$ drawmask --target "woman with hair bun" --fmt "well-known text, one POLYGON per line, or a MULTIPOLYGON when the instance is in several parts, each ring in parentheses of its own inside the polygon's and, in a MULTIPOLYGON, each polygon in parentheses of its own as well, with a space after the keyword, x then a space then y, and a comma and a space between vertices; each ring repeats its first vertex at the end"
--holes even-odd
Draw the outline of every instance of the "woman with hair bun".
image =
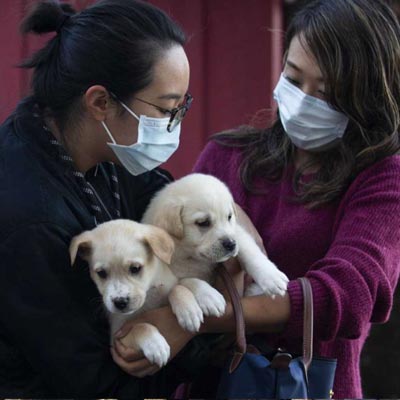
MULTIPOLYGON (((162 11, 148 3, 134 0, 103 0, 75 15, 71 6, 54 1, 38 1, 22 23, 22 33, 56 33, 23 67, 33 69, 32 94, 20 103, 15 111, 0 128, 0 390, 0 396, 11 398, 132 398, 169 396, 187 372, 172 363, 159 373, 141 380, 128 375, 114 362, 110 351, 108 327, 98 302, 98 293, 83 264, 71 268, 68 249, 72 237, 105 221, 116 218, 139 220, 152 195, 172 179, 168 173, 158 168, 178 147, 181 122, 191 103, 191 96, 187 93, 189 81, 189 65, 184 49, 185 37, 180 28, 162 11)), ((187 341, 192 337, 187 333, 183 338, 187 341)))

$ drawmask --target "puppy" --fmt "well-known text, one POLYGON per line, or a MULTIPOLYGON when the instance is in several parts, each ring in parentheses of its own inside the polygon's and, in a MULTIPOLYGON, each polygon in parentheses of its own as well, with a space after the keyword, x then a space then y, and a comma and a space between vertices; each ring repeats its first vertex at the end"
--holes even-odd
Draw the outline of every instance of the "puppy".
POLYGON ((288 279, 263 253, 249 234, 236 223, 236 214, 234 200, 226 185, 214 177, 202 174, 191 174, 168 185, 155 195, 143 217, 142 222, 160 227, 171 235, 175 243, 175 249, 170 265, 171 270, 179 280, 179 284, 174 287, 169 295, 170 304, 181 326, 190 331, 198 331, 204 315, 220 316, 224 313, 226 304, 222 295, 213 286, 215 278, 215 269, 217 264, 237 255, 247 272, 254 280, 257 285, 252 285, 248 293, 252 295, 263 293, 273 296, 284 294, 287 288, 288 279), (180 301, 185 297, 185 302, 180 301))
MULTIPOLYGON (((101 224, 91 231, 87 231, 73 238, 70 247, 71 264, 73 265, 77 255, 88 261, 91 277, 96 284, 101 295, 110 321, 112 335, 120 328, 125 321, 147 310, 168 304, 168 294, 177 283, 177 279, 168 267, 174 250, 174 242, 166 232, 159 228, 126 220, 120 219, 101 224)), ((154 326, 144 323, 136 325, 134 331, 122 340, 126 346, 141 350, 149 361, 157 364, 161 367, 167 363, 170 353, 170 347, 164 338, 154 326)))

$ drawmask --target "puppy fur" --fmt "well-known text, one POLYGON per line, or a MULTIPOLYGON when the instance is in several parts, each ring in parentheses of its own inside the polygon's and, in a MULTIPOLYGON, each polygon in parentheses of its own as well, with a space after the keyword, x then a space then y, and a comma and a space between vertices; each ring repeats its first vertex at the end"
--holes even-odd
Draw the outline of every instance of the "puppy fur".
POLYGON ((236 223, 235 203, 231 194, 225 184, 213 176, 201 174, 190 174, 168 185, 155 195, 143 217, 142 222, 160 227, 170 234, 175 244, 175 251, 172 256, 170 267, 175 276, 179 279, 179 284, 172 289, 169 295, 170 304, 182 327, 191 331, 198 331, 204 315, 220 316, 224 313, 226 304, 221 294, 212 287, 215 279, 215 268, 217 264, 237 255, 248 273, 256 283, 247 294, 283 295, 287 288, 288 279, 263 253, 249 234, 236 223), (179 301, 185 295, 185 302, 179 301))
MULTIPOLYGON (((141 224, 127 220, 120 219, 101 224, 93 230, 84 232, 73 239, 70 246, 71 265, 78 255, 86 260, 89 264, 91 277, 96 284, 101 295, 110 321, 112 335, 122 326, 125 321, 147 310, 168 304, 168 294, 177 283, 177 279, 168 267, 174 250, 174 242, 166 232, 158 227, 141 224)), ((167 363, 170 353, 169 345, 155 327, 149 324, 141 324, 136 326, 132 333, 122 340, 125 345, 141 350, 150 361, 162 366, 167 363)))

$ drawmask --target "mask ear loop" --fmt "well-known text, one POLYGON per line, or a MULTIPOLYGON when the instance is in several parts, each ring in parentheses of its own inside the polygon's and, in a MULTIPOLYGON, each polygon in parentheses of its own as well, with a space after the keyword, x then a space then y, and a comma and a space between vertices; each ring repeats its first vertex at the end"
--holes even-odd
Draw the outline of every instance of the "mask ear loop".
POLYGON ((110 131, 104 121, 101 121, 101 123, 109 136, 113 144, 116 144, 116 142, 113 137, 110 131))
POLYGON ((126 110, 127 111, 135 118, 139 121, 140 121, 140 118, 125 104, 121 101, 120 102, 120 103, 126 110))
MULTIPOLYGON (((135 118, 139 121, 140 121, 140 117, 139 117, 124 103, 120 100, 118 98, 113 92, 109 92, 112 98, 120 103, 125 109, 127 111, 135 118)), ((106 127, 105 129, 107 129, 106 127)))

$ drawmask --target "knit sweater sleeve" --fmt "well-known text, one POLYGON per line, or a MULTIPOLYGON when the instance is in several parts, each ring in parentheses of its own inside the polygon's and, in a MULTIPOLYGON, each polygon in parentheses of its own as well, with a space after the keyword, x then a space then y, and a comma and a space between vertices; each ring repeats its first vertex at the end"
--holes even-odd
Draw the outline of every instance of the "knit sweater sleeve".
MULTIPOLYGON (((324 257, 313 264, 306 275, 311 281, 314 297, 314 322, 315 336, 317 340, 330 340, 336 338, 358 338, 370 323, 383 323, 389 318, 392 305, 392 297, 398 279, 400 268, 400 158, 396 156, 387 158, 362 172, 349 188, 342 201, 337 214, 331 246, 324 257)), ((302 334, 303 298, 298 281, 290 281, 289 288, 291 307, 291 317, 282 335, 286 338, 298 337, 302 334)))

